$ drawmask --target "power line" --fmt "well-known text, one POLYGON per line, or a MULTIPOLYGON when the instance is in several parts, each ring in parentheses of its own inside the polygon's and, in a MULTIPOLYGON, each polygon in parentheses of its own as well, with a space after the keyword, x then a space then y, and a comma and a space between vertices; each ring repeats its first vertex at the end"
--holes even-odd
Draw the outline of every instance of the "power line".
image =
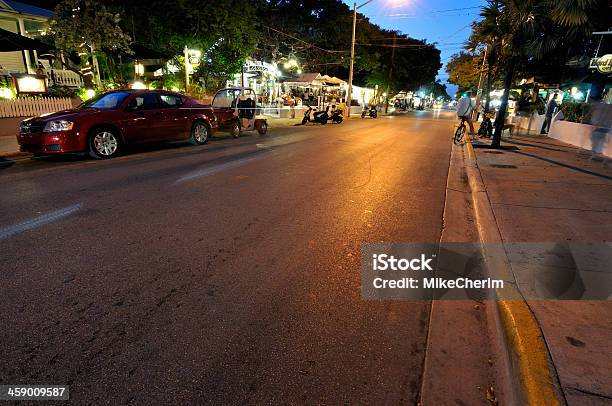
POLYGON ((383 47, 392 48, 411 49, 416 50, 433 47, 433 45, 425 44, 427 45, 404 45, 400 44, 396 45, 388 44, 383 44, 361 43, 357 43, 354 45, 367 46, 372 46, 383 47))
POLYGON ((309 46, 328 53, 344 53, 348 51, 340 50, 329 50, 318 46, 308 42, 290 34, 281 31, 271 27, 267 26, 264 25, 263 27, 281 34, 300 42, 309 46))
POLYGON ((479 9, 482 7, 480 6, 473 6, 471 7, 467 7, 450 9, 438 10, 431 11, 428 13, 440 13, 457 11, 461 11, 475 9, 479 9))

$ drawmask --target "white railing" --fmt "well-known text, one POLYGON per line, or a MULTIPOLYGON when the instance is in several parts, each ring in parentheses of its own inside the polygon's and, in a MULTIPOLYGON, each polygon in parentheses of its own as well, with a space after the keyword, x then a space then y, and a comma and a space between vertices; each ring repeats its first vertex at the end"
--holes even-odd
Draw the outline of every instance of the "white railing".
POLYGON ((47 113, 73 108, 72 103, 70 98, 59 98, 44 97, 40 98, 20 98, 12 100, 0 100, 0 117, 26 117, 35 116, 47 113))
POLYGON ((81 88, 84 85, 82 77, 73 71, 67 70, 53 69, 48 71, 49 81, 50 86, 51 85, 73 87, 81 88))

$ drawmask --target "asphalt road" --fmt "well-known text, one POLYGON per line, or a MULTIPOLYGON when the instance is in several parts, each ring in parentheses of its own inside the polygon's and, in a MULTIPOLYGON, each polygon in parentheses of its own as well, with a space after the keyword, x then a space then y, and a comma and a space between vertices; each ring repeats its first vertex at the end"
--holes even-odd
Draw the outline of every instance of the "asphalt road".
POLYGON ((380 241, 437 242, 440 238, 451 143, 451 112, 436 118, 423 112, 416 115, 353 120, 337 125, 272 129, 270 136, 215 140, 200 148, 181 144, 136 151, 106 162, 72 158, 32 161, 0 170, 0 360, 0 384, 69 384, 73 404, 121 404, 368 403, 415 404, 421 387, 430 302, 363 301, 360 296, 360 243, 380 241))

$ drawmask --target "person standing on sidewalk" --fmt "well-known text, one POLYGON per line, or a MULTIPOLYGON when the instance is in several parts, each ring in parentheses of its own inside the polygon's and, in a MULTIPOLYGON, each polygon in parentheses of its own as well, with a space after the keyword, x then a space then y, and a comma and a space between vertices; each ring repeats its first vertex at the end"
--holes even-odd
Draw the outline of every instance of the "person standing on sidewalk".
POLYGON ((556 101, 557 95, 558 94, 554 94, 547 106, 545 114, 545 119, 540 134, 547 134, 550 128, 551 123, 553 115, 557 111, 558 107, 558 105, 556 101))
POLYGON ((470 129, 470 136, 473 138, 475 135, 472 119, 471 117, 474 109, 471 98, 471 91, 467 91, 460 99, 457 105, 457 115, 459 119, 465 119, 469 125, 470 129))

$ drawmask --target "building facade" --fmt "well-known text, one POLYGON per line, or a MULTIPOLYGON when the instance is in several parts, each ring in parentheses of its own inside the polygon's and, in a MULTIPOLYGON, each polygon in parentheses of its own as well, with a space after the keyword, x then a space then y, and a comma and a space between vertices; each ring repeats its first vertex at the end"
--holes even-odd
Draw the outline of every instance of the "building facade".
MULTIPOLYGON (((48 20, 52 15, 52 11, 33 6, 16 1, 8 0, 0 0, 0 28, 13 33, 36 39, 45 34, 48 29, 48 20)), ((2 69, 11 73, 35 73, 39 63, 37 50, 28 50, 25 51, 0 52, 0 65, 2 69)))

